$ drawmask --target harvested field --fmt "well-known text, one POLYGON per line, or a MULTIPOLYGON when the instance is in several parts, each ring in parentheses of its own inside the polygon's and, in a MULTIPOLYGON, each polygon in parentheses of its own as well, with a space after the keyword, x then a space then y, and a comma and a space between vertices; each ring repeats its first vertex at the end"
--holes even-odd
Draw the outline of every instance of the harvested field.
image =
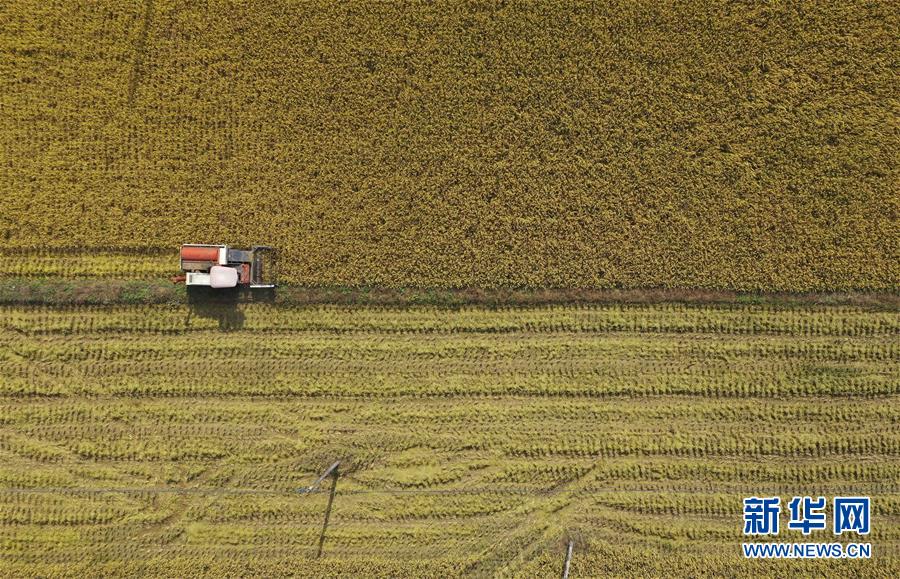
MULTIPOLYGON (((178 0, 66 2, 19 0, 0 4, 0 244, 6 249, 79 248, 89 257, 78 266, 50 258, 15 267, 43 275, 67 267, 84 272, 120 272, 117 259, 106 268, 90 255, 97 248, 145 247, 169 251, 186 242, 274 245, 282 251, 283 281, 302 285, 408 287, 710 288, 747 291, 893 290, 900 286, 897 179, 896 80, 898 13, 893 2, 865 1, 767 3, 649 0, 618 2, 207 2, 203 6, 178 0)), ((128 268, 128 274, 148 275, 161 266, 153 260, 128 268)))
MULTIPOLYGON (((0 307, 0 575, 191 575, 256 574, 457 576, 465 573, 541 576, 559 575, 566 537, 577 540, 571 576, 819 574, 900 575, 900 374, 897 312, 861 308, 655 305, 521 308, 375 308, 238 304, 230 308, 161 305, 92 307, 0 307), (765 563, 741 559, 741 498, 760 493, 829 495, 861 493, 873 496, 873 560, 765 563), (321 557, 316 559, 330 488, 297 494, 337 458, 343 460, 321 557)), ((778 540, 804 540, 799 532, 783 531, 778 540)))

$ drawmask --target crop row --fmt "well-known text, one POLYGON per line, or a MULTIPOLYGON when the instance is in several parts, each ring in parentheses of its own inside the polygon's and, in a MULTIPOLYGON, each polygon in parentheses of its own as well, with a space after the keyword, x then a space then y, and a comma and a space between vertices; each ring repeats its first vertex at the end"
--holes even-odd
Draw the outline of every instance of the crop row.
MULTIPOLYGON (((507 436, 491 431, 440 433, 425 432, 402 439, 402 431, 383 433, 376 439, 382 451, 401 450, 413 444, 428 444, 445 451, 479 450, 518 458, 541 459, 555 456, 575 458, 644 457, 664 456, 701 458, 739 456, 749 458, 786 457, 790 458, 869 455, 900 457, 900 434, 876 433, 821 434, 763 433, 751 435, 732 432, 700 432, 664 435, 659 432, 581 434, 565 432, 547 432, 543 437, 538 429, 532 432, 517 430, 507 436)), ((325 444, 329 433, 317 430, 305 436, 303 442, 263 438, 241 438, 241 430, 223 429, 219 435, 194 436, 185 440, 191 433, 175 431, 171 436, 154 435, 139 439, 117 438, 127 432, 86 433, 75 427, 73 432, 86 437, 75 442, 60 434, 54 437, 59 442, 17 444, 16 439, 0 438, 0 449, 43 462, 54 462, 77 457, 89 460, 126 461, 220 460, 228 458, 255 461, 263 463, 299 456, 316 443, 325 444), (226 434, 230 436, 226 441, 220 437, 226 434)), ((357 435, 346 439, 355 446, 366 444, 357 435)))
POLYGON ((810 311, 756 306, 729 307, 699 307, 668 305, 642 306, 601 306, 489 309, 474 308, 450 309, 427 307, 399 309, 368 307, 279 307, 262 304, 243 304, 234 311, 222 307, 194 309, 186 306, 135 306, 60 308, 46 307, 3 307, 0 311, 1 328, 23 334, 48 334, 53 335, 117 333, 126 335, 137 333, 181 334, 217 329, 223 316, 237 316, 241 319, 236 329, 261 333, 306 332, 318 331, 332 333, 378 332, 387 334, 561 332, 709 333, 728 335, 781 334, 803 336, 833 335, 850 337, 891 336, 900 334, 900 322, 894 313, 861 310, 849 307, 836 307, 810 311))
POLYGON ((675 339, 665 333, 635 338, 633 334, 548 332, 506 336, 480 335, 461 336, 457 335, 408 336, 374 332, 349 336, 337 336, 315 332, 283 334, 272 340, 260 341, 253 332, 210 335, 206 341, 199 334, 166 336, 164 340, 154 335, 127 336, 103 335, 77 341, 76 336, 51 336, 35 335, 30 339, 17 339, 0 359, 47 363, 114 363, 122 361, 170 362, 176 360, 220 359, 263 359, 274 364, 283 364, 287 360, 318 360, 337 359, 345 362, 403 360, 406 364, 445 361, 449 364, 463 362, 502 363, 511 359, 550 363, 560 362, 573 363, 592 358, 599 367, 607 359, 615 359, 618 363, 638 363, 664 366, 690 363, 697 373, 709 368, 718 372, 724 364, 734 368, 795 362, 829 364, 847 364, 885 361, 889 363, 898 357, 900 349, 896 340, 889 336, 852 340, 831 336, 799 339, 793 336, 758 336, 726 338, 704 334, 692 334, 675 339))
POLYGON ((121 376, 95 375, 87 378, 75 376, 48 376, 40 372, 4 364, 7 377, 0 381, 0 394, 17 397, 39 397, 73 395, 149 398, 166 397, 174 398, 223 396, 228 397, 310 398, 355 400, 404 397, 421 398, 486 398, 499 395, 512 396, 562 398, 598 398, 676 396, 699 396, 713 398, 765 398, 834 396, 839 397, 884 397, 900 394, 900 385, 888 375, 876 374, 858 378, 780 377, 745 377, 700 379, 683 376, 651 376, 640 379, 610 378, 591 373, 543 374, 491 373, 442 375, 435 373, 371 374, 366 381, 354 380, 350 370, 340 373, 323 369, 317 374, 264 374, 251 383, 232 376, 214 384, 193 382, 191 372, 180 376, 121 376))
POLYGON ((101 405, 94 398, 30 399, 26 405, 12 397, 0 402, 0 424, 30 427, 70 424, 135 425, 233 424, 238 427, 263 423, 274 428, 284 428, 303 422, 319 421, 330 416, 341 415, 344 421, 362 427, 386 428, 409 424, 454 428, 461 426, 479 428, 497 424, 554 423, 558 424, 599 425, 653 422, 668 427, 671 421, 728 424, 747 421, 764 425, 771 422, 790 423, 842 424, 843 428, 864 428, 873 424, 889 425, 900 422, 900 408, 889 400, 842 399, 821 401, 812 406, 806 399, 780 400, 730 400, 725 404, 713 399, 706 400, 693 397, 665 397, 641 400, 639 405, 627 398, 599 399, 595 400, 562 398, 533 400, 526 398, 480 401, 477 416, 466 406, 441 399, 403 400, 401 405, 390 400, 379 403, 351 400, 266 400, 265 404, 254 404, 250 400, 213 397, 179 403, 166 399, 134 401, 126 398, 105 399, 101 405))
POLYGON ((168 277, 178 271, 178 260, 177 253, 174 249, 168 254, 151 253, 146 255, 120 254, 104 255, 102 251, 78 254, 74 255, 64 252, 55 253, 51 251, 44 255, 10 255, 8 251, 0 255, 0 276, 27 277, 97 278, 134 279, 155 279, 168 277))
POLYGON ((717 458, 704 459, 605 457, 603 461, 595 462, 591 459, 578 461, 568 459, 535 463, 531 461, 503 461, 503 470, 491 476, 491 480, 501 483, 539 483, 545 480, 556 481, 582 478, 594 487, 603 488, 608 485, 623 484, 633 486, 636 481, 661 485, 670 484, 676 488, 680 485, 699 481, 724 487, 732 484, 791 485, 839 484, 850 480, 854 485, 895 481, 900 473, 900 466, 888 458, 864 462, 820 462, 817 458, 776 460, 771 458, 762 463, 742 461, 725 462, 717 458))

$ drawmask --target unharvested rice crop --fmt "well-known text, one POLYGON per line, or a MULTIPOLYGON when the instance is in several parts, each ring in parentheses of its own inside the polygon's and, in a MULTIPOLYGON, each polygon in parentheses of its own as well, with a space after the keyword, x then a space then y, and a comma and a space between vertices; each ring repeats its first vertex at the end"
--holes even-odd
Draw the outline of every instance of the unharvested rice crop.
POLYGON ((78 248, 95 261, 93 249, 138 247, 170 251, 183 242, 266 243, 281 249, 283 281, 309 285, 425 286, 692 287, 749 290, 893 289, 900 285, 897 178, 897 31, 900 25, 895 3, 882 1, 756 2, 643 0, 618 2, 286 2, 80 1, 14 0, 0 3, 0 240, 4 261, 27 259, 8 252, 30 251, 39 261, 2 266, 55 273, 61 266, 90 271, 96 263, 65 266, 37 247, 78 248))
MULTIPOLYGON (((816 576, 826 574, 888 577, 900 575, 900 375, 897 313, 848 307, 671 306, 667 305, 487 309, 308 307, 240 304, 230 307, 194 306, 0 307, 0 575, 142 575, 191 576, 256 575, 452 577, 462 575, 559 576, 566 540, 576 540, 571 576, 816 576), (768 563, 741 560, 742 497, 764 493, 838 496, 849 491, 873 496, 872 560, 768 563), (321 533, 331 488, 305 495, 297 492, 337 459, 343 461, 323 543, 321 533)), ((806 541, 799 532, 782 530, 779 541, 806 541)))

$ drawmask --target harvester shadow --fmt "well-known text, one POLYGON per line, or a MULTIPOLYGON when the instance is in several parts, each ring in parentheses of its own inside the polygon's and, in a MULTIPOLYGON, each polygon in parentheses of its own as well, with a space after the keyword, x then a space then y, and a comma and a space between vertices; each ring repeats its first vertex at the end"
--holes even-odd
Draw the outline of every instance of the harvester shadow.
POLYGON ((216 320, 219 325, 219 330, 225 332, 243 329, 245 321, 245 314, 239 304, 250 303, 273 303, 275 299, 275 292, 273 288, 251 290, 242 288, 226 289, 213 289, 205 287, 187 287, 187 301, 189 309, 187 325, 193 316, 216 320))

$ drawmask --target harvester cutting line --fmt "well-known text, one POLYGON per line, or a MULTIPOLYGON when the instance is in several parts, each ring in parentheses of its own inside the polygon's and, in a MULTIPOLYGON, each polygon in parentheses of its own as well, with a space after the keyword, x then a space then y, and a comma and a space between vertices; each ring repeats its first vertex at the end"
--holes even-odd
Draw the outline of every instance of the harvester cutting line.
POLYGON ((264 262, 268 256, 271 261, 272 248, 268 246, 252 246, 250 250, 235 249, 225 245, 183 244, 180 251, 180 266, 184 274, 172 278, 174 283, 183 282, 188 286, 203 286, 217 289, 247 286, 253 289, 275 287, 274 283, 266 282, 264 275, 264 262))

